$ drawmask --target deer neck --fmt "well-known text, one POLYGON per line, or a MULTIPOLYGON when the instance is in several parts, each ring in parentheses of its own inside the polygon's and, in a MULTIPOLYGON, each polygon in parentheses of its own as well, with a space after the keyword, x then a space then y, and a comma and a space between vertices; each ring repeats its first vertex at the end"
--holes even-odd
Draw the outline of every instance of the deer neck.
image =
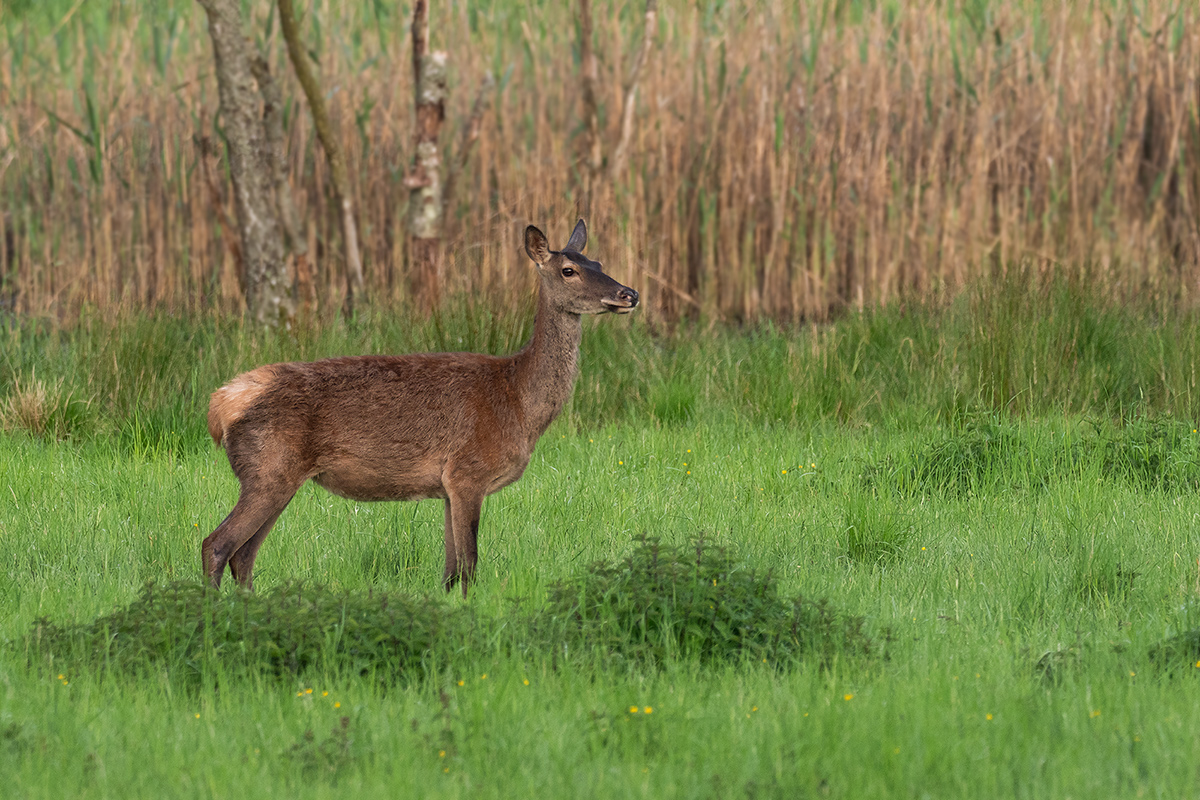
POLYGON ((527 430, 534 440, 540 436, 557 416, 572 393, 578 370, 578 355, 582 332, 581 316, 554 309, 543 292, 540 291, 533 338, 515 357, 517 391, 524 413, 527 430))

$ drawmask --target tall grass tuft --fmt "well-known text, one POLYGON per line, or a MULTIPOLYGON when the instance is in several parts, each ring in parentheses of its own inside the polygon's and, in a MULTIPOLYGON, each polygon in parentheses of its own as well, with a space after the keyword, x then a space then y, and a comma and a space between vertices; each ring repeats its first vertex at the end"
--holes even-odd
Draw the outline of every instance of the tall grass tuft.
POLYGON ((869 566, 881 565, 899 559, 915 533, 915 526, 911 519, 898 507, 891 495, 874 496, 864 492, 853 492, 846 498, 842 526, 845 554, 850 560, 869 566))
POLYGON ((64 379, 60 377, 51 384, 40 381, 32 371, 28 378, 14 378, 8 395, 0 399, 0 430, 7 432, 23 431, 38 436, 53 439, 65 439, 89 427, 89 402, 75 396, 73 389, 64 385, 64 379))
POLYGON ((1168 419, 1138 420, 1102 434, 1102 473, 1110 479, 1127 481, 1143 490, 1160 490, 1174 492, 1192 492, 1200 490, 1200 439, 1194 427, 1181 421, 1168 419))

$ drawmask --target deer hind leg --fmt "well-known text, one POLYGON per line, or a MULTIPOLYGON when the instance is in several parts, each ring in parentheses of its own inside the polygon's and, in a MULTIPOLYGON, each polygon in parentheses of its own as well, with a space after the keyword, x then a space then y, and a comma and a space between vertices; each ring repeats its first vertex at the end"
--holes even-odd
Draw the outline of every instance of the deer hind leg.
POLYGON ((249 589, 253 564, 257 551, 276 520, 300 486, 282 485, 250 488, 244 485, 236 506, 225 519, 202 543, 202 562, 204 573, 213 586, 219 586, 226 563, 230 564, 235 580, 249 589))
MULTIPOLYGON (((239 585, 248 590, 253 588, 253 580, 252 576, 254 564, 258 551, 273 526, 284 509, 282 507, 271 515, 246 542, 239 547, 229 559, 228 563, 231 574, 239 585)), ((290 496, 284 506, 291 500, 290 496)))
POLYGON ((446 562, 443 583, 444 588, 448 591, 461 580, 463 594, 466 598, 468 586, 473 579, 477 563, 477 536, 483 499, 483 495, 471 492, 461 493, 450 491, 446 504, 446 562))
POLYGON ((448 497, 444 503, 444 528, 445 564, 443 578, 443 587, 449 592, 458 580, 457 559, 457 553, 453 531, 451 502, 448 497))

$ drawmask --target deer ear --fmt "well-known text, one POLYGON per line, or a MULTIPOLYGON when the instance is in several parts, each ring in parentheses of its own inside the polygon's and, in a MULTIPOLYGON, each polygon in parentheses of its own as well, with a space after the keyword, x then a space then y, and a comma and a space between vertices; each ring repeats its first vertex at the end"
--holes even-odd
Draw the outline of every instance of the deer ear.
POLYGON ((538 265, 545 265, 550 260, 550 252, 546 237, 537 227, 530 225, 525 229, 525 249, 528 256, 538 265))
POLYGON ((582 254, 586 248, 587 238, 587 229, 584 221, 581 217, 577 222, 569 239, 567 244, 564 249, 574 251, 582 254))

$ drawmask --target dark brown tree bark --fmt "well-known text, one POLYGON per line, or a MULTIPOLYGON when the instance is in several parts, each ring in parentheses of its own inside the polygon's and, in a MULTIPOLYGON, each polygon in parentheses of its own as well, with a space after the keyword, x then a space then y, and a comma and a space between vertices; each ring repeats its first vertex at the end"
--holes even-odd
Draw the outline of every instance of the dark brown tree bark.
POLYGON ((441 241, 444 210, 444 189, 441 172, 442 158, 438 141, 441 127, 445 117, 445 101, 447 93, 447 54, 442 51, 429 51, 428 0, 416 0, 413 13, 412 34, 416 116, 415 155, 411 171, 405 182, 410 191, 409 221, 412 289, 419 304, 426 308, 432 308, 439 304, 442 288, 441 241))
POLYGON ((220 109, 226 135, 244 267, 246 303, 249 314, 258 323, 271 326, 292 324, 295 312, 291 283, 285 259, 283 238, 276 208, 272 165, 264 154, 269 153, 261 110, 261 99, 253 72, 254 56, 245 38, 238 0, 197 0, 207 13, 218 82, 220 109))
POLYGON ((317 134, 329 163, 336 205, 341 213, 347 285, 346 310, 352 312, 357 298, 365 298, 365 286, 352 199, 344 159, 339 142, 334 134, 322 93, 301 40, 292 0, 278 0, 281 27, 291 62, 308 101, 317 134))

